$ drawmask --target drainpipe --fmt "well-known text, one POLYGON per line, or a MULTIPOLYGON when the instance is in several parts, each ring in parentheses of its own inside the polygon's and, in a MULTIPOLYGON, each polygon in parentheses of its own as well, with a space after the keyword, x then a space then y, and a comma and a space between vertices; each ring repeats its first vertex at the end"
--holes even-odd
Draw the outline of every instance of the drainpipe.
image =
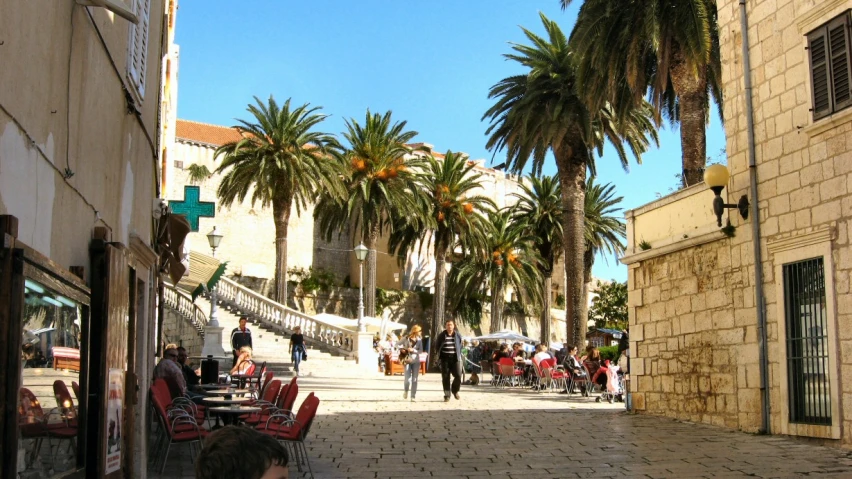
POLYGON ((754 122, 752 99, 751 69, 750 64, 746 0, 739 0, 741 25, 746 116, 751 205, 750 213, 752 228, 755 268, 755 304, 757 312, 757 330, 759 353, 759 364, 761 399, 761 433, 770 435, 770 411, 767 344, 766 321, 763 281, 763 264, 760 244, 761 240, 759 211, 758 206, 757 171, 755 155, 754 122))

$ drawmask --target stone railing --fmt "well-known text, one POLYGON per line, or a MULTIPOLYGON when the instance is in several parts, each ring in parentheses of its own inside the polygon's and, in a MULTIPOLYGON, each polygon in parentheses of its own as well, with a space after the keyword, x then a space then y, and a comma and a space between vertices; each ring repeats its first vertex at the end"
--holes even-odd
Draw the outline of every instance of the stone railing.
POLYGON ((218 299, 229 304, 259 322, 265 327, 282 333, 291 334, 296 326, 300 327, 306 343, 310 346, 324 346, 329 352, 336 353, 346 356, 354 356, 357 338, 357 332, 336 325, 330 324, 311 316, 284 306, 223 276, 217 284, 216 289, 218 299))
POLYGON ((164 283, 164 302, 166 306, 177 312, 182 316, 189 320, 203 336, 203 331, 208 321, 206 314, 198 306, 193 303, 191 298, 178 290, 172 285, 168 283, 164 283))

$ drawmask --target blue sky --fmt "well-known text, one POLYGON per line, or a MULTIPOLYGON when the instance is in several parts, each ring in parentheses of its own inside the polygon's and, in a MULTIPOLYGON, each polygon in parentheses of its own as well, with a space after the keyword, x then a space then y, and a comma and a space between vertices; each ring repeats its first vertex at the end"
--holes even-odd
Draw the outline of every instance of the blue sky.
MULTIPOLYGON (((176 40, 180 47, 178 118, 225 125, 235 125, 234 118, 246 118, 245 108, 254 95, 264 99, 271 94, 278 99, 321 106, 330 117, 322 124, 326 132, 341 133, 345 118, 363 119, 367 107, 376 112, 393 111, 394 120, 408 120, 408 128, 420 132, 416 140, 433 144, 438 151, 465 151, 473 158, 491 159, 494 153, 485 149, 487 124, 479 120, 492 103, 487 97, 489 88, 503 78, 523 71, 513 62, 507 62, 501 55, 510 51, 510 42, 526 43, 520 25, 541 34, 540 12, 557 21, 567 35, 572 29, 581 0, 577 0, 567 11, 561 11, 558 0, 406 0, 362 0, 354 3, 335 0, 294 1, 290 0, 261 1, 183 0, 179 3, 176 40)), ((642 165, 632 164, 629 173, 623 171, 611 147, 597 161, 599 183, 613 182, 626 210, 647 203, 677 184, 674 176, 680 169, 680 138, 678 129, 667 127, 660 132, 660 148, 644 155, 642 165)), ((597 258, 593 275, 605 279, 626 280, 627 268, 612 258, 597 258)), ((708 131, 708 156, 717 157, 724 146, 724 131, 714 111, 708 131)), ((545 169, 546 174, 556 173, 552 161, 545 169)), ((497 153, 494 164, 503 162, 504 155, 497 153)))

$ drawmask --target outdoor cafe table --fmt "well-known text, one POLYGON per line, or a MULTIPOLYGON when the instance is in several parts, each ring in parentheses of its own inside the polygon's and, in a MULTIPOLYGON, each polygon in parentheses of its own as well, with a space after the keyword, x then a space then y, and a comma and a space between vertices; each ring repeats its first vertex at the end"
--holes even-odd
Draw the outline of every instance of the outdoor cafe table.
POLYGON ((238 425, 240 415, 244 414, 260 412, 263 408, 252 406, 229 406, 227 407, 213 407, 207 410, 222 416, 226 426, 227 425, 231 424, 238 425))
MULTIPOLYGON (((238 406, 246 402, 248 402, 252 399, 244 397, 228 399, 221 397, 213 397, 209 398, 204 398, 203 401, 208 406, 207 413, 220 413, 220 409, 230 409, 230 406, 238 406), (229 406, 227 407, 221 407, 223 406, 229 406)), ((229 425, 231 417, 226 413, 222 415, 225 425, 229 425)))
POLYGON ((204 394, 210 396, 223 396, 227 395, 244 396, 252 391, 248 389, 231 389, 225 388, 223 389, 209 389, 204 391, 204 394))

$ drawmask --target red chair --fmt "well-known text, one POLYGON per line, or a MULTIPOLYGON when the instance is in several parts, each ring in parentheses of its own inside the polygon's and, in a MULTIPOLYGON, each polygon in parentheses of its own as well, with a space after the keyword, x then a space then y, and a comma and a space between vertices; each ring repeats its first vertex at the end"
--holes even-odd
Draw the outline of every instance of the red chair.
POLYGON ((274 376, 274 372, 270 371, 263 372, 263 379, 261 388, 257 392, 257 398, 263 397, 266 389, 274 376))
POLYGON ((48 426, 46 417, 40 403, 33 393, 28 388, 21 388, 19 392, 18 415, 18 424, 22 439, 30 439, 34 440, 32 451, 26 459, 26 465, 29 469, 39 453, 44 439, 48 437, 48 426))
POLYGON ((195 462, 195 446, 197 446, 200 453, 203 439, 207 436, 208 432, 200 427, 194 417, 189 413, 178 408, 167 409, 168 405, 163 402, 163 394, 157 391, 153 384, 151 390, 152 403, 163 432, 163 436, 159 444, 155 446, 155 452, 153 456, 155 460, 162 455, 162 465, 160 471, 161 475, 165 468, 172 443, 189 443, 192 462, 195 462), (159 451, 165 447, 164 454, 159 451))
POLYGON ((547 382, 550 388, 556 388, 563 389, 567 388, 567 384, 568 374, 564 371, 556 369, 556 358, 551 358, 541 361, 542 367, 542 371, 547 382))
POLYGON ((271 382, 268 387, 265 388, 263 396, 258 400, 248 402, 247 405, 263 408, 260 412, 241 415, 240 418, 244 423, 251 425, 255 425, 259 423, 261 419, 259 418, 265 413, 268 415, 267 411, 271 408, 275 408, 282 388, 281 381, 276 379, 271 382))
POLYGON ((523 371, 515 368, 514 360, 510 358, 501 358, 499 361, 500 373, 502 378, 501 381, 501 385, 504 386, 508 383, 510 386, 519 385, 521 381, 517 378, 523 375, 523 371))
POLYGON ((77 400, 77 401, 79 405, 81 395, 80 388, 79 384, 76 381, 72 381, 72 389, 77 400))
POLYGON ((305 440, 317 412, 320 401, 312 391, 304 400, 294 418, 285 414, 272 414, 263 427, 258 427, 259 431, 273 437, 284 444, 292 447, 295 454, 298 470, 302 472, 301 458, 303 457, 308 466, 311 478, 313 475, 305 444, 305 440))

